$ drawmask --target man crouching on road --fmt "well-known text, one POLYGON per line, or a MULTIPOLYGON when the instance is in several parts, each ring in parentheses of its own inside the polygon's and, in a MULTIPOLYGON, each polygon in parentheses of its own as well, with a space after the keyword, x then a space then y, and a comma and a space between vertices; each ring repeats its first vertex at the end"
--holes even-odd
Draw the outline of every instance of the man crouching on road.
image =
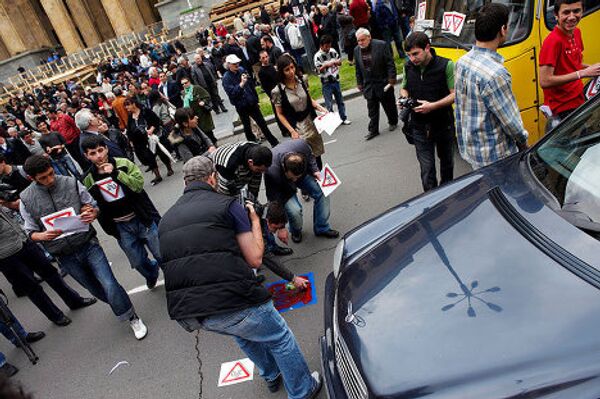
POLYGON ((264 247, 259 217, 249 204, 247 213, 236 199, 216 192, 217 179, 214 164, 208 157, 198 156, 193 158, 184 165, 183 172, 186 186, 183 195, 163 217, 159 225, 159 239, 162 258, 169 315, 189 332, 201 329, 234 336, 239 346, 257 366, 270 391, 277 391, 282 379, 290 399, 315 398, 323 384, 318 371, 311 374, 296 340, 284 320, 274 307, 268 291, 259 283, 253 270, 261 265, 264 247))

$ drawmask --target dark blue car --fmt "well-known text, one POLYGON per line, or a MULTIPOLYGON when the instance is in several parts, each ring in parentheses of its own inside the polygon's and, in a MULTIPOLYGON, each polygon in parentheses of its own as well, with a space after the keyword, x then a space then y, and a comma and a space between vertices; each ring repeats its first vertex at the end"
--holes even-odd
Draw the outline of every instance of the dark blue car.
POLYGON ((328 276, 325 291, 325 333, 321 340, 322 362, 328 392, 331 399, 402 398, 600 398, 600 96, 583 106, 534 147, 400 205, 348 233, 339 244, 334 257, 334 272, 328 276))

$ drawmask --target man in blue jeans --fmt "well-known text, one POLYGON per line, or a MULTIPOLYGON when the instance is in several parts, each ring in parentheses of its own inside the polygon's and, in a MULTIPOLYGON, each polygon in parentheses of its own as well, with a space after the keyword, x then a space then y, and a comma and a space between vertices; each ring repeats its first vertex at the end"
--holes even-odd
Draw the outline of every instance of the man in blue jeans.
POLYGON ((277 392, 282 379, 290 399, 311 399, 316 397, 322 385, 322 380, 318 372, 311 373, 295 338, 284 320, 274 307, 268 291, 262 286, 253 270, 262 264, 264 245, 259 218, 251 205, 246 212, 236 198, 216 193, 217 180, 215 166, 209 158, 197 155, 182 167, 186 186, 183 195, 164 215, 159 225, 159 235, 169 315, 188 331, 203 329, 234 337, 239 346, 255 364, 271 392, 277 392))
POLYGON ((136 269, 146 280, 147 287, 151 289, 155 287, 159 274, 160 253, 158 239, 158 224, 160 216, 151 200, 143 188, 144 184, 143 175, 137 165, 125 158, 114 158, 109 156, 109 149, 103 137, 99 136, 91 136, 84 139, 81 144, 83 154, 92 165, 83 182, 89 192, 96 201, 100 210, 99 221, 106 233, 115 237, 128 258, 132 268, 136 269), (155 260, 149 260, 148 249, 152 254, 155 260))
POLYGON ((321 177, 316 161, 308 144, 302 139, 284 141, 272 149, 273 159, 272 163, 265 173, 266 196, 269 201, 276 201, 284 205, 289 221, 289 225, 292 241, 298 243, 302 241, 302 235, 303 217, 302 206, 296 194, 298 187, 314 199, 313 222, 313 231, 316 236, 330 238, 339 238, 339 232, 332 229, 329 223, 330 209, 330 203, 329 198, 325 197, 318 183, 321 177))
POLYGON ((49 160, 42 155, 35 155, 28 158, 24 166, 25 172, 35 181, 21 193, 19 210, 25 222, 25 229, 31 240, 41 242, 47 251, 57 258, 63 268, 79 283, 100 300, 110 305, 113 312, 120 321, 129 321, 136 338, 140 340, 146 336, 148 330, 136 313, 134 308, 126 292, 116 279, 113 274, 105 254, 96 236, 96 231, 91 225, 98 215, 96 203, 84 186, 73 177, 56 175, 49 160), (74 222, 78 220, 84 225, 72 231, 64 232, 55 226, 57 220, 64 217, 70 217, 74 222))
POLYGON ((343 98, 339 81, 339 69, 342 62, 336 50, 332 48, 332 37, 328 35, 323 35, 320 40, 320 48, 314 57, 314 63, 321 80, 323 97, 325 101, 325 105, 329 112, 333 112, 333 100, 334 96, 337 106, 339 115, 344 125, 350 125, 351 121, 347 119, 343 98))

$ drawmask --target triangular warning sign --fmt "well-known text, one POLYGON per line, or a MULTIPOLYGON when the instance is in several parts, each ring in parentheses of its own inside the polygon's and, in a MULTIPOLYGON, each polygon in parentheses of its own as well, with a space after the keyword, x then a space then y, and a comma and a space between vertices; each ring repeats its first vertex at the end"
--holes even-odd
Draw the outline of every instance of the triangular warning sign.
POLYGON ((110 178, 98 183, 98 185, 100 189, 115 199, 119 197, 119 192, 120 188, 119 184, 118 184, 111 179, 110 178))
POLYGON ((324 169, 324 173, 322 187, 328 187, 337 185, 338 182, 335 176, 330 169, 326 166, 324 169))
POLYGON ((453 30, 454 32, 458 32, 461 30, 461 26, 464 21, 464 16, 460 14, 456 13, 457 14, 453 14, 453 30))
POLYGON ((54 220, 55 220, 62 217, 69 216, 73 216, 73 212, 71 210, 67 210, 67 211, 62 212, 55 215, 47 218, 45 221, 47 223, 51 226, 54 226, 54 220))
POLYGON ((238 360, 220 383, 229 383, 250 377, 250 374, 238 360))

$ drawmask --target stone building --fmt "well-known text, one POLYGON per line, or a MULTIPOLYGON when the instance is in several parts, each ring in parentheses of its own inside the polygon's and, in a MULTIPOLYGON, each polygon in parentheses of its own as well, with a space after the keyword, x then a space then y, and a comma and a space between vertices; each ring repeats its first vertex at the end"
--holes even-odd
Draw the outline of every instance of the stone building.
POLYGON ((41 59, 45 59, 50 48, 61 48, 68 54, 90 47, 117 36, 143 30, 144 26, 157 22, 160 18, 155 5, 159 0, 0 0, 0 68, 7 67, 13 68, 22 67, 27 68, 39 65, 41 59))

